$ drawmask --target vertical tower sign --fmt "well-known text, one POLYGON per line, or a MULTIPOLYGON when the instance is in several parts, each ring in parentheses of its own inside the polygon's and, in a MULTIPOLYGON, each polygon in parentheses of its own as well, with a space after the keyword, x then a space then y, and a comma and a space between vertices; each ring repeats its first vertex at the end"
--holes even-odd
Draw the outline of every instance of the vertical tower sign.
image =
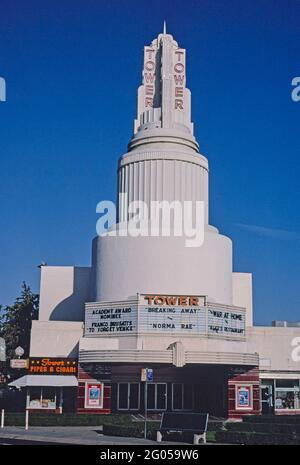
POLYGON ((144 60, 143 79, 143 83, 145 91, 144 102, 144 107, 146 108, 154 106, 154 100, 156 80, 155 78, 156 74, 156 57, 157 51, 153 48, 148 47, 144 47, 144 60))
POLYGON ((184 91, 186 79, 185 78, 185 49, 178 49, 173 51, 174 75, 174 110, 184 110, 184 91))
POLYGON ((190 104, 190 91, 186 87, 186 51, 178 45, 171 35, 164 31, 148 46, 144 47, 143 81, 138 90, 138 102, 137 117, 134 130, 135 134, 142 129, 163 128, 169 129, 184 130, 185 133, 188 128, 190 134, 193 134, 193 124, 191 123, 190 104))

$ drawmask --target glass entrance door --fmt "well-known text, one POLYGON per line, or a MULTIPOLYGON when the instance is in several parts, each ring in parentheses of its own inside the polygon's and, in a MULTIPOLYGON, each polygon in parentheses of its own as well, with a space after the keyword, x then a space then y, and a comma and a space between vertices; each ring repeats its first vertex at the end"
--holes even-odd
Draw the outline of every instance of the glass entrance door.
POLYGON ((118 383, 118 410, 139 410, 140 394, 140 387, 139 383, 118 383))
POLYGON ((165 383, 147 383, 147 410, 154 410, 165 411, 167 408, 167 384, 165 383))
POLYGON ((261 400, 262 414, 269 414, 273 412, 273 385, 271 384, 262 384, 261 387, 261 400))

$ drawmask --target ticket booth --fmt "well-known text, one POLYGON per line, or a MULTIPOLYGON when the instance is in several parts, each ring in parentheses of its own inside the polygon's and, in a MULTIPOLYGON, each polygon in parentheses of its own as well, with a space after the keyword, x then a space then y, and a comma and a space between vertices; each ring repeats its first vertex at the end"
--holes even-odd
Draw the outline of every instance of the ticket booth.
POLYGON ((26 409, 35 412, 62 413, 68 411, 75 411, 76 405, 78 381, 75 376, 65 376, 51 375, 47 376, 37 375, 26 375, 16 380, 9 384, 10 387, 14 387, 20 389, 26 389, 26 409))
POLYGON ((77 359, 65 358, 38 357, 29 359, 28 374, 10 383, 8 386, 26 390, 26 409, 37 412, 38 411, 57 413, 61 413, 64 411, 76 411, 76 403, 78 383, 77 377, 78 365, 77 359))

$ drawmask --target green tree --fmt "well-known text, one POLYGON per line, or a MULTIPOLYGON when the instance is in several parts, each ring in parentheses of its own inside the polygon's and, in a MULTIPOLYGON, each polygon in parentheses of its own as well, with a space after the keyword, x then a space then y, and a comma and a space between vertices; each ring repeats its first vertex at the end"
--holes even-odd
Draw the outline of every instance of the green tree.
POLYGON ((29 357, 30 341, 30 333, 32 324, 32 320, 38 319, 39 299, 39 295, 32 292, 29 286, 28 287, 24 281, 22 284, 21 296, 16 299, 14 304, 10 306, 1 306, 0 311, 0 337, 4 337, 6 344, 6 354, 8 359, 14 358, 14 352, 17 346, 21 346, 24 350, 24 356, 29 357))

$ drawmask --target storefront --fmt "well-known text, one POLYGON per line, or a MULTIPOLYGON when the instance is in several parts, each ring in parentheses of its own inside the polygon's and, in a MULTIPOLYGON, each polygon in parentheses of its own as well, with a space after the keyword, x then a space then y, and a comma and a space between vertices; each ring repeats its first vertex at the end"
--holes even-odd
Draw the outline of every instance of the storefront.
POLYGON ((261 391, 262 413, 265 414, 274 413, 278 415, 299 414, 300 412, 300 379, 275 379, 261 379, 261 391))
POLYGON ((9 386, 19 389, 26 389, 26 409, 35 412, 41 412, 58 413, 75 411, 76 407, 77 391, 78 384, 77 377, 77 360, 73 359, 44 358, 30 358, 29 363, 28 374, 10 383, 9 386))
POLYGON ((79 344, 79 368, 78 413, 87 412, 85 399, 87 395, 88 383, 103 383, 102 393, 103 397, 102 408, 98 405, 87 410, 92 413, 131 412, 145 412, 145 397, 147 397, 147 412, 157 413, 168 411, 187 411, 196 412, 207 411, 212 415, 225 417, 229 414, 234 418, 250 412, 259 412, 259 379, 257 370, 253 373, 258 364, 258 354, 246 353, 245 322, 245 308, 208 302, 204 296, 138 294, 135 299, 115 302, 92 302, 86 304, 84 335, 79 344), (146 368, 152 369, 153 378, 145 384, 140 373, 146 368))
POLYGON ((145 413, 145 388, 147 392, 147 411, 153 414, 168 411, 202 412, 207 411, 214 416, 227 417, 229 409, 231 417, 254 411, 259 414, 259 395, 258 372, 253 373, 252 367, 235 367, 223 365, 187 365, 183 367, 165 366, 160 364, 148 365, 153 373, 153 379, 149 382, 142 381, 142 371, 145 366, 136 364, 125 365, 115 364, 106 366, 96 363, 81 363, 79 368, 78 413, 145 413), (101 384, 101 394, 103 398, 99 404, 87 409, 86 400, 90 384, 96 386, 101 384), (241 385, 248 396, 244 394, 242 399, 241 385))

